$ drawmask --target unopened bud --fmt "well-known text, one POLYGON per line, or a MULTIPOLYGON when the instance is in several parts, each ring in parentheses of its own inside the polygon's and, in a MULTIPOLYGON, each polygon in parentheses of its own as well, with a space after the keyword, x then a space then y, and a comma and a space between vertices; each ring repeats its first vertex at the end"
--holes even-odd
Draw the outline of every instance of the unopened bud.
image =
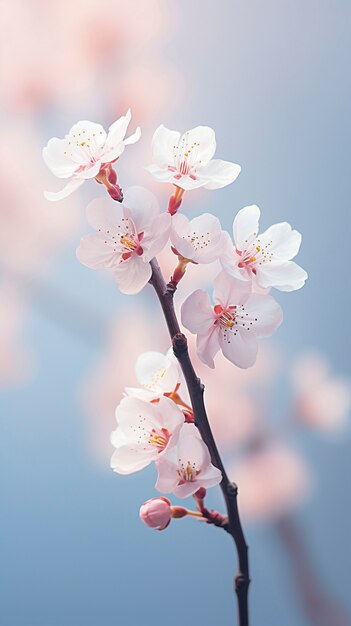
POLYGON ((161 497, 157 498, 152 498, 145 502, 140 508, 139 515, 141 520, 149 527, 160 531, 165 529, 170 523, 172 516, 172 511, 171 502, 166 497, 161 497))

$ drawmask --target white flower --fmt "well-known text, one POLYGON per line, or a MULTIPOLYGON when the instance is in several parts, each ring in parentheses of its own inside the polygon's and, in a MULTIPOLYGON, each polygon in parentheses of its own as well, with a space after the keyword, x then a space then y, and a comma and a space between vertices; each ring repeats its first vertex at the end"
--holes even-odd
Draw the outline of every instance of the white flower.
POLYGON ((229 361, 244 369, 252 366, 256 360, 258 347, 258 338, 272 335, 282 321, 282 311, 280 306, 270 295, 251 294, 251 283, 230 277, 226 272, 221 272, 214 282, 214 297, 215 307, 211 306, 210 299, 207 292, 200 290, 193 292, 184 302, 181 309, 181 317, 183 325, 192 333, 197 335, 197 353, 200 359, 209 367, 214 368, 214 357, 220 349, 229 361))
POLYGON ((123 205, 113 203, 107 198, 93 200, 87 208, 87 217, 90 224, 97 232, 82 238, 77 251, 77 257, 80 262, 89 267, 95 269, 102 268, 113 269, 118 286, 123 293, 130 294, 138 293, 147 283, 152 274, 150 260, 161 251, 168 241, 170 228, 171 216, 166 213, 160 214, 157 201, 152 193, 141 187, 132 187, 127 190, 123 205))
POLYGON ((54 175, 60 178, 70 179, 67 185, 60 192, 45 192, 45 197, 49 200, 59 200, 66 197, 83 184, 86 179, 97 178, 98 182, 105 184, 107 190, 113 199, 120 201, 123 197, 120 188, 116 183, 117 179, 116 174, 110 165, 119 158, 123 152, 126 145, 134 143, 140 138, 141 132, 139 126, 133 135, 125 139, 127 128, 131 118, 131 113, 129 109, 127 114, 118 119, 110 126, 108 135, 100 124, 87 121, 81 121, 74 125, 64 139, 54 138, 50 139, 47 145, 43 150, 43 157, 45 162, 54 175))
POLYGON ((185 258, 195 263, 210 263, 218 259, 221 251, 222 239, 222 231, 220 221, 214 216, 207 213, 201 215, 191 220, 184 215, 178 213, 172 217, 171 235, 170 236, 175 252, 185 258))
POLYGON ((116 409, 117 429, 111 434, 111 442, 116 449, 111 460, 111 466, 115 472, 122 474, 129 474, 141 470, 176 445, 180 430, 184 422, 183 412, 169 399, 161 397, 157 403, 152 403, 133 397, 124 397, 116 409))
POLYGON ((193 424, 184 424, 181 430, 178 443, 175 454, 165 455, 157 461, 158 476, 156 485, 156 489, 163 493, 172 493, 180 498, 184 498, 194 494, 200 487, 209 488, 220 483, 222 478, 221 471, 211 464, 211 458, 207 447, 200 437, 198 430, 193 424))
POLYGON ((291 291, 301 288, 307 279, 307 273, 301 267, 291 260, 297 255, 301 242, 301 234, 285 222, 273 225, 262 234, 258 236, 259 226, 260 210, 255 204, 241 209, 236 216, 233 223, 234 247, 227 232, 224 237, 225 245, 221 260, 224 269, 232 276, 246 280, 251 280, 261 288, 269 288, 274 287, 282 291, 291 291))
POLYGON ((131 388, 129 387, 125 389, 127 395, 151 401, 165 394, 171 394, 175 392, 180 382, 180 368, 177 361, 171 358, 168 353, 165 355, 159 352, 150 351, 142 353, 138 358, 136 364, 136 378, 143 388, 131 388))
POLYGON ((179 132, 167 129, 163 124, 154 133, 152 145, 154 163, 146 168, 159 182, 172 183, 184 190, 188 190, 203 187, 210 189, 217 189, 232 183, 237 177, 241 170, 239 165, 225 161, 212 159, 216 149, 215 132, 207 126, 199 126, 186 132, 181 136, 179 132))

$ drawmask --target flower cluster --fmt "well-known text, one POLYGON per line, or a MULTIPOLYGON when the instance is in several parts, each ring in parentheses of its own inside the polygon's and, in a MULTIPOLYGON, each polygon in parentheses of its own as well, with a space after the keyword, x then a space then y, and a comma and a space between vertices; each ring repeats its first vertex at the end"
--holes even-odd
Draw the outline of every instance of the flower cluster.
MULTIPOLYGON (((207 212, 190 220, 179 212, 185 193, 197 188, 217 189, 234 182, 242 169, 237 164, 213 158, 216 148, 215 133, 210 127, 199 126, 181 134, 160 125, 154 135, 152 145, 153 162, 146 168, 157 181, 173 185, 167 209, 162 212, 154 195, 145 188, 134 186, 123 192, 117 181, 115 166, 128 144, 136 143, 141 135, 140 127, 128 139, 124 138, 132 115, 128 112, 110 126, 108 135, 100 124, 84 121, 75 124, 64 139, 51 138, 43 152, 44 160, 55 176, 70 179, 65 188, 57 193, 45 193, 49 200, 63 199, 90 178, 106 187, 109 196, 93 200, 87 208, 87 220, 95 231, 82 238, 76 254, 80 262, 90 268, 110 270, 121 292, 132 295, 140 292, 152 278, 152 260, 169 245, 177 260, 168 286, 173 294, 189 266, 218 262, 222 269, 213 282, 213 301, 206 291, 199 289, 190 294, 181 306, 182 325, 196 336, 197 353, 201 361, 213 369, 215 356, 220 350, 228 360, 241 368, 251 367, 256 359, 259 339, 273 334, 283 320, 282 308, 269 293, 271 288, 290 292, 302 287, 307 277, 306 272, 293 261, 299 250, 302 236, 286 222, 274 225, 259 235, 260 210, 256 205, 244 207, 233 219, 233 241, 216 216, 207 212)), ((156 490, 184 498, 219 483, 222 478, 220 470, 212 464, 210 454, 195 425, 192 408, 180 395, 181 373, 172 356, 152 352, 139 356, 136 372, 140 387, 128 387, 116 411, 117 428, 111 436, 115 450, 111 462, 112 468, 121 475, 136 472, 154 462, 158 473, 156 490)), ((152 526, 163 530, 172 518, 169 501, 164 497, 145 503, 140 516, 152 526)))

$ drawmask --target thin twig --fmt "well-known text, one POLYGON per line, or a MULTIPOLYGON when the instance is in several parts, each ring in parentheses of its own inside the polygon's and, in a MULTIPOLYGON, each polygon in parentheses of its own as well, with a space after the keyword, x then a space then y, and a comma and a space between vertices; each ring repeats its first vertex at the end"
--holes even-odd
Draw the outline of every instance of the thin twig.
POLYGON ((219 453, 210 427, 204 403, 204 386, 196 374, 189 356, 186 337, 181 333, 174 307, 173 297, 175 289, 173 284, 166 284, 156 259, 151 260, 152 274, 150 281, 156 292, 162 308, 172 342, 174 353, 179 362, 186 381, 194 413, 195 423, 210 452, 212 463, 222 472, 222 480, 220 484, 226 505, 229 521, 229 531, 235 543, 237 550, 239 569, 234 581, 234 586, 237 597, 238 607, 238 626, 249 626, 248 607, 248 590, 250 581, 249 574, 248 549, 243 532, 238 511, 237 498, 238 489, 236 484, 229 480, 219 453))

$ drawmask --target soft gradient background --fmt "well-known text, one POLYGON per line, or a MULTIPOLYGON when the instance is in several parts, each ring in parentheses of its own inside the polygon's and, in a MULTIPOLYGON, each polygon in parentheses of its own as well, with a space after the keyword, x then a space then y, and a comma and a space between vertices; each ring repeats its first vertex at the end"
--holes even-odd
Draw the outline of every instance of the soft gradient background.
MULTIPOLYGON (((104 192, 91 182, 73 197, 54 205, 42 200, 42 188, 56 190, 60 185, 41 164, 41 148, 51 136, 62 136, 77 119, 91 119, 108 125, 131 105, 133 114, 132 127, 142 124, 142 141, 126 152, 119 173, 123 186, 136 183, 149 184, 165 203, 168 189, 156 187, 142 167, 150 158, 150 138, 159 122, 180 130, 204 123, 216 128, 218 156, 242 164, 242 173, 235 184, 218 192, 195 192, 183 202, 188 214, 207 210, 217 213, 229 229, 236 210, 256 202, 262 209, 262 226, 287 219, 304 234, 299 260, 310 276, 305 289, 292 294, 275 294, 284 308, 285 320, 275 339, 286 365, 308 347, 325 353, 336 373, 346 378, 350 373, 350 132, 350 2, 341 0, 218 0, 62 1, 16 0, 1 3, 2 95, 2 206, 0 210, 0 301, 5 312, 0 340, 1 408, 0 458, 1 482, 1 626, 151 626, 193 624, 229 626, 234 623, 232 579, 237 563, 228 537, 216 529, 187 520, 175 521, 164 534, 150 531, 138 519, 139 504, 154 494, 154 469, 123 479, 110 471, 108 434, 113 426, 103 404, 103 382, 119 391, 132 382, 133 356, 144 349, 169 347, 162 335, 163 322, 150 289, 135 298, 122 297, 108 278, 77 263, 74 252, 80 237, 90 230, 83 219, 86 201, 104 192)), ((347 427, 337 439, 287 426, 287 385, 279 382, 270 399, 273 421, 289 443, 295 445, 314 474, 314 489, 293 514, 321 583, 351 613, 349 587, 351 514, 349 488, 351 442, 347 427)), ((291 564, 272 523, 246 522, 253 582, 250 592, 252 624, 259 626, 309 626, 291 576, 291 564)), ((220 493, 213 489, 211 505, 222 507, 220 493)))

